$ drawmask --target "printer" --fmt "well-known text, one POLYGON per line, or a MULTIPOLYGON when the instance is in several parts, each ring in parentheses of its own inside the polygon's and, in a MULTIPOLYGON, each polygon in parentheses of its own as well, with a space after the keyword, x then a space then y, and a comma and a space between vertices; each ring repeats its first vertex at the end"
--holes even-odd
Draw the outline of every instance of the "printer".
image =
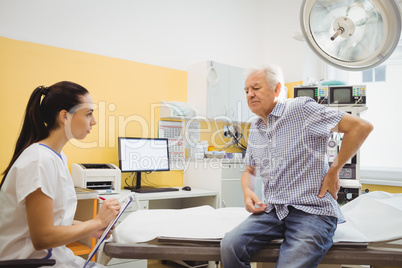
POLYGON ((78 187, 96 190, 99 192, 104 192, 106 193, 114 191, 120 191, 121 187, 121 170, 116 166, 110 163, 106 164, 81 164, 73 163, 71 167, 71 175, 75 186, 78 187))

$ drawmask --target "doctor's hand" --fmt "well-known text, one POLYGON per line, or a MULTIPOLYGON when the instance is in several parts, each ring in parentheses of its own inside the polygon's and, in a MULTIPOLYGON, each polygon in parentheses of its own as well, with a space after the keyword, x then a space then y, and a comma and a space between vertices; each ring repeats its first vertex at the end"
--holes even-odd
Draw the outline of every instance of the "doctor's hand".
MULTIPOLYGON (((95 237, 93 238, 99 239, 101 237, 103 233, 106 229, 106 227, 95 231, 91 233, 91 237, 95 237)), ((114 228, 115 230, 116 225, 114 225, 107 235, 105 239, 108 239, 111 235, 114 228)))
POLYGON ((106 228, 111 221, 117 216, 120 210, 120 204, 118 200, 114 198, 110 199, 107 199, 102 202, 102 206, 101 206, 97 215, 95 218, 101 221, 101 229, 106 228))
POLYGON ((245 209, 249 212, 253 213, 254 214, 258 214, 264 211, 267 207, 267 205, 261 202, 261 201, 258 197, 254 192, 250 190, 246 193, 245 194, 244 200, 245 202, 245 209))
POLYGON ((340 182, 338 172, 334 169, 330 167, 325 177, 324 177, 320 191, 318 195, 319 198, 323 198, 327 190, 331 195, 336 201, 338 198, 337 194, 340 189, 340 182))

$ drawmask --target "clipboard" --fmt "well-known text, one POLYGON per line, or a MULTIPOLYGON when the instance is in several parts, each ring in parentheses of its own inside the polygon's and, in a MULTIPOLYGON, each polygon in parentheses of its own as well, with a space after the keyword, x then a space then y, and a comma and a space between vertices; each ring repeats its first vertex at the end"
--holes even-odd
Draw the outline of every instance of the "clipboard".
POLYGON ((115 219, 111 221, 101 236, 89 255, 87 260, 84 265, 83 268, 85 268, 92 258, 96 253, 100 246, 104 241, 107 235, 125 210, 130 203, 132 202, 133 198, 131 195, 127 197, 122 205, 120 210, 118 214, 115 219))

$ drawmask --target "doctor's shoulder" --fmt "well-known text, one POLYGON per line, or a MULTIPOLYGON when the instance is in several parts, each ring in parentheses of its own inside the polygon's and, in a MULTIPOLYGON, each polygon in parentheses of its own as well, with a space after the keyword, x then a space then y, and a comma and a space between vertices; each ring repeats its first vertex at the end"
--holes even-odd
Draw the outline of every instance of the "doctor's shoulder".
POLYGON ((44 147, 37 143, 34 143, 26 148, 20 155, 16 160, 10 170, 10 173, 14 168, 25 173, 33 172, 29 175, 33 176, 36 172, 37 173, 39 168, 46 170, 50 172, 56 168, 57 164, 57 154, 49 149, 44 147))

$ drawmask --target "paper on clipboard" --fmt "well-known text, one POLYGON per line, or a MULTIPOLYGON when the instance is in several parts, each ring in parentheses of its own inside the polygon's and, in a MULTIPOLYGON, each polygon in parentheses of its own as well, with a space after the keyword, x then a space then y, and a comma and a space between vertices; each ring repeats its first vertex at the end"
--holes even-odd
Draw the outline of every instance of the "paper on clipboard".
POLYGON ((112 228, 116 223, 129 204, 130 204, 133 199, 133 197, 132 196, 128 196, 123 203, 119 212, 115 219, 111 221, 105 230, 102 235, 98 240, 98 241, 95 246, 92 250, 88 257, 88 258, 83 267, 84 268, 85 268, 92 258, 96 253, 100 246, 101 245, 112 228))

